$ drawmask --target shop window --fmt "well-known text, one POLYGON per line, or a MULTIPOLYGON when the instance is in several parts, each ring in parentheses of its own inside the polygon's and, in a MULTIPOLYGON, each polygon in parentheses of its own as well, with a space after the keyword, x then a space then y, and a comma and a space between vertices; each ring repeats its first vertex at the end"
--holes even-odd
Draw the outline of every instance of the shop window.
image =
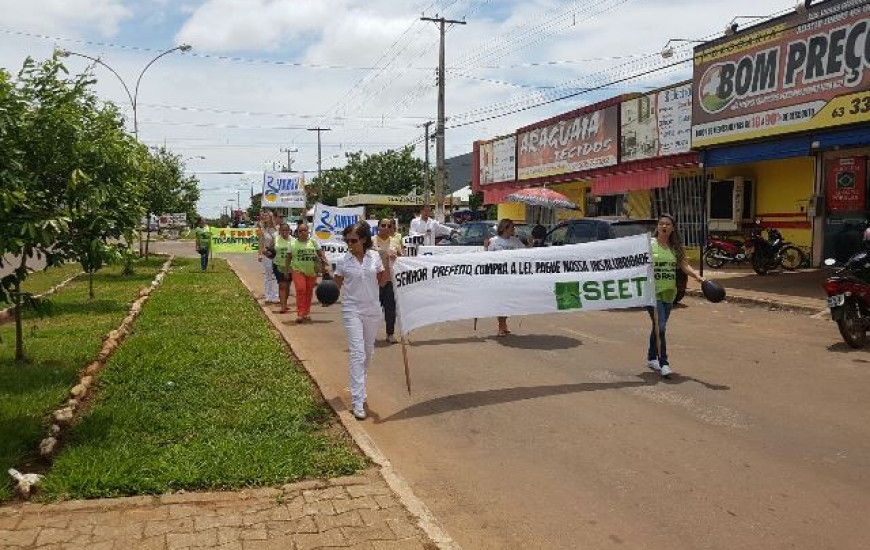
POLYGON ((625 195, 619 194, 621 195, 612 195, 601 197, 598 206, 598 216, 618 216, 624 214, 625 195))
POLYGON ((713 180, 709 182, 708 191, 708 207, 709 229, 715 231, 739 231, 744 221, 752 221, 754 213, 754 186, 752 181, 740 177, 736 177, 730 180, 713 180))

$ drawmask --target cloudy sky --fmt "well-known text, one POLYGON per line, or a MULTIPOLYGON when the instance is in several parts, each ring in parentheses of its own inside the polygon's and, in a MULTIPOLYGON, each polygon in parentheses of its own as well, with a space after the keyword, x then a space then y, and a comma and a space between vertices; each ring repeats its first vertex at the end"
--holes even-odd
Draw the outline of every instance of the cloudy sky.
MULTIPOLYGON (((417 143, 416 152, 422 158, 422 123, 435 118, 437 97, 434 73, 438 57, 438 31, 435 24, 418 20, 422 14, 467 21, 449 28, 447 35, 447 157, 470 152, 473 140, 495 137, 541 119, 623 93, 642 91, 689 78, 691 43, 677 43, 676 56, 664 60, 658 53, 669 39, 715 38, 735 16, 765 16, 793 9, 794 0, 412 0, 181 0, 0 0, 0 66, 15 74, 27 56, 44 60, 56 47, 100 59, 118 73, 133 94, 139 73, 156 55, 184 42, 194 46, 189 53, 172 52, 152 65, 142 79, 136 98, 140 139, 149 145, 165 145, 182 157, 201 182, 201 212, 212 216, 238 200, 246 208, 252 189, 260 191, 263 170, 286 164, 289 149, 294 169, 317 173, 317 134, 306 129, 320 126, 332 130, 322 133, 322 168, 340 167, 349 151, 373 153, 417 143), (214 172, 247 172, 239 176, 214 172)), ((120 81, 99 64, 92 68, 99 96, 124 108, 132 131, 132 108, 120 81)), ((74 55, 65 61, 72 73, 88 70, 89 60, 74 55)))

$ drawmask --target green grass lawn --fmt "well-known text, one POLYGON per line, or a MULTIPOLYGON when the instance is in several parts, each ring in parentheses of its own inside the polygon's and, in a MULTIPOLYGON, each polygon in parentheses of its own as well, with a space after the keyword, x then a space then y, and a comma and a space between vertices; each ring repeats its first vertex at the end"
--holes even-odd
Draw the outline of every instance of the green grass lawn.
POLYGON ((82 271, 81 265, 77 263, 69 263, 58 266, 49 268, 43 271, 37 271, 30 274, 22 285, 22 291, 38 295, 46 292, 56 285, 73 276, 82 271))
POLYGON ((99 395, 91 411, 72 432, 72 436, 47 475, 44 486, 48 498, 74 497, 81 498, 156 493, 177 489, 212 489, 271 484, 354 473, 366 465, 364 457, 357 453, 300 366, 294 363, 283 343, 225 261, 215 260, 215 270, 201 274, 197 260, 176 259, 176 267, 146 305, 135 325, 135 333, 128 337, 101 374, 99 395))
POLYGON ((77 372, 95 357, 102 344, 102 336, 119 325, 141 288, 150 284, 164 259, 155 259, 137 264, 135 276, 120 276, 121 266, 108 267, 95 275, 95 300, 89 300, 87 278, 80 276, 50 298, 51 306, 45 317, 41 318, 29 310, 24 313, 24 347, 28 360, 25 364, 14 362, 15 327, 12 323, 0 325, 0 502, 11 497, 10 477, 5 473, 9 467, 25 465, 33 459, 39 442, 46 434, 46 416, 57 406, 65 401, 77 378, 77 372))

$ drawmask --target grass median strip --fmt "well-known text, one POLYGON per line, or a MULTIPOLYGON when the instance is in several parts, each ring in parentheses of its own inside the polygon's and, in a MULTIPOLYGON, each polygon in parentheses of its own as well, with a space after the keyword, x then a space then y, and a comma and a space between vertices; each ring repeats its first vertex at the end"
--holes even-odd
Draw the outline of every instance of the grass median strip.
POLYGON ((224 489, 350 474, 364 467, 366 459, 356 452, 300 366, 296 365, 281 341, 239 280, 223 261, 215 261, 215 271, 200 273, 197 260, 176 259, 175 267, 145 307, 132 334, 110 360, 100 380, 99 392, 92 409, 73 430, 64 450, 58 456, 43 485, 48 496, 82 498, 157 493, 178 489, 224 489))
POLYGON ((22 291, 37 295, 43 294, 58 284, 82 271, 81 265, 77 263, 68 263, 42 270, 37 271, 29 275, 22 285, 22 291))
POLYGON ((51 306, 42 318, 30 310, 24 313, 25 354, 28 360, 24 363, 14 362, 15 326, 11 323, 0 326, 0 433, 0 501, 12 497, 12 485, 5 471, 11 467, 22 467, 35 458, 37 445, 45 434, 46 416, 52 409, 66 400, 70 389, 77 379, 77 372, 96 356, 101 346, 103 336, 118 326, 138 294, 139 289, 150 284, 164 259, 157 258, 137 265, 136 275, 122 276, 122 266, 107 267, 95 275, 96 298, 89 301, 87 278, 77 278, 50 298, 51 306))

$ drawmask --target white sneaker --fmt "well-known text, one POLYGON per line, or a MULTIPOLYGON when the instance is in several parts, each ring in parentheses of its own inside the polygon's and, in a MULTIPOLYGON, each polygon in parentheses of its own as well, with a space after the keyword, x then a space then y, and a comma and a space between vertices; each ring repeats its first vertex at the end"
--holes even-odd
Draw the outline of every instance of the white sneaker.
POLYGON ((386 338, 386 342, 392 344, 398 343, 399 342, 398 338, 394 335, 388 335, 386 338))
POLYGON ((353 416, 358 420, 365 420, 367 416, 365 411, 364 408, 354 408, 352 412, 353 416))
POLYGON ((665 364, 660 366, 660 372, 663 377, 667 377, 673 373, 673 371, 669 365, 665 364))
POLYGON ((651 359, 653 360, 648 360, 647 367, 654 371, 659 372, 661 371, 661 367, 658 360, 656 359, 651 359))

